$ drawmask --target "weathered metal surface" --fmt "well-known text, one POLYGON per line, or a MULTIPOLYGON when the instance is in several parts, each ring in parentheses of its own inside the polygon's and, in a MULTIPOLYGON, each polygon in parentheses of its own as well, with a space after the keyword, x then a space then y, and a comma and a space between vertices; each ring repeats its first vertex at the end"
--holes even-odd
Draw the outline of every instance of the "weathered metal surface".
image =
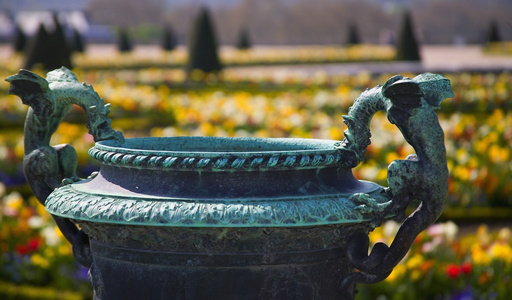
POLYGON ((25 147, 24 172, 34 193, 54 217, 64 234, 72 244, 75 256, 80 263, 90 268, 96 299, 158 298, 203 299, 353 299, 356 283, 372 283, 385 279, 394 267, 405 255, 418 234, 439 217, 446 196, 448 175, 442 130, 434 112, 444 98, 452 96, 449 81, 440 75, 423 74, 412 79, 394 76, 384 84, 362 93, 344 119, 348 127, 342 142, 328 140, 184 137, 126 139, 110 127, 108 108, 90 86, 79 83, 71 71, 63 68, 48 73, 47 80, 25 69, 7 79, 11 84, 10 93, 18 95, 30 107, 25 126, 25 147), (350 169, 362 161, 371 136, 369 126, 372 117, 379 109, 387 112, 389 120, 399 128, 416 153, 405 160, 395 160, 388 168, 388 188, 354 178, 350 169), (50 146, 48 142, 72 104, 79 104, 87 113, 89 130, 97 143, 88 153, 101 163, 101 171, 84 180, 76 177, 76 153, 70 145, 50 146), (405 220, 392 245, 376 244, 369 255, 368 232, 390 217, 405 220), (413 199, 422 202, 417 210, 406 218, 405 210, 413 199))
MULTIPOLYGON (((72 183, 81 180, 76 176, 77 156, 75 149, 69 145, 63 145, 49 146, 50 139, 67 113, 71 110, 72 104, 80 105, 87 113, 89 131, 96 141, 111 139, 123 141, 122 133, 113 131, 110 126, 111 120, 107 117, 109 108, 98 95, 91 86, 79 83, 75 75, 67 69, 63 67, 48 73, 45 79, 30 71, 22 70, 17 74, 5 79, 11 84, 9 91, 10 94, 18 95, 29 108, 25 123, 24 141, 25 153, 23 164, 24 174, 36 198, 44 205, 48 195, 62 184, 72 183)), ((73 244, 73 249, 75 256, 80 263, 86 266, 90 266, 92 259, 89 254, 87 237, 67 219, 54 216, 55 221, 68 241, 73 244)))
MULTIPOLYGON (((377 87, 368 100, 372 105, 366 105, 372 112, 374 107, 380 109, 385 108, 387 112, 389 121, 398 127, 406 140, 414 149, 417 154, 408 156, 405 160, 395 160, 388 167, 388 192, 392 198, 391 205, 385 208, 380 216, 374 216, 378 220, 391 214, 401 221, 405 219, 390 247, 382 243, 377 243, 368 256, 368 236, 363 232, 355 234, 351 239, 355 242, 350 244, 347 250, 348 259, 361 272, 356 272, 345 278, 342 287, 348 291, 353 291, 354 282, 372 283, 384 280, 405 255, 419 233, 437 220, 443 209, 448 187, 448 170, 446 162, 446 152, 444 144, 444 134, 434 110, 440 107, 441 102, 448 97, 454 97, 450 85, 449 80, 440 75, 426 73, 412 79, 395 76, 388 80, 383 87, 377 87), (405 210, 412 200, 420 201, 420 206, 409 216, 405 218, 405 210)), ((349 144, 351 135, 356 133, 352 132, 349 123, 349 132, 346 133, 349 144)), ((355 106, 364 105, 364 100, 356 101, 355 106)), ((360 124, 356 129, 362 128, 360 124)))

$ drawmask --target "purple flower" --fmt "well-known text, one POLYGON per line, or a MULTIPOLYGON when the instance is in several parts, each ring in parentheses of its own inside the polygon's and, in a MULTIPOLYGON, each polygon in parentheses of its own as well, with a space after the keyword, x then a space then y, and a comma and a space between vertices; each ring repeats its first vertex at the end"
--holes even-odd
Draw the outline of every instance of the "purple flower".
POLYGON ((453 295, 451 299, 454 300, 471 300, 475 299, 475 295, 470 287, 469 287, 464 290, 457 292, 453 295))
POLYGON ((77 270, 74 277, 78 280, 87 282, 89 281, 88 276, 89 269, 84 267, 80 265, 78 265, 77 270))

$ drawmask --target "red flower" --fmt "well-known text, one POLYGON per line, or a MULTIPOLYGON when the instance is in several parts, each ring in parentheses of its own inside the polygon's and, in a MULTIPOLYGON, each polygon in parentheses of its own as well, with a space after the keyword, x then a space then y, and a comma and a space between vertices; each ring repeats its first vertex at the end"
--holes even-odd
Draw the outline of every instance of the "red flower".
POLYGON ((39 248, 40 244, 40 239, 37 238, 33 238, 28 241, 27 246, 30 251, 35 251, 39 248))
POLYGON ((460 268, 463 273, 465 274, 469 274, 471 272, 472 268, 472 267, 471 263, 464 263, 460 268))
POLYGON ((446 269, 447 275, 451 278, 455 278, 459 276, 461 272, 461 267, 458 266, 454 264, 450 264, 449 266, 448 264, 447 271, 446 269))
POLYGON ((21 255, 27 255, 30 251, 29 247, 26 245, 20 245, 16 246, 16 252, 21 255))
POLYGON ((25 244, 23 244, 16 246, 16 252, 21 255, 26 255, 30 253, 34 252, 39 248, 41 244, 41 240, 38 238, 32 238, 25 244))

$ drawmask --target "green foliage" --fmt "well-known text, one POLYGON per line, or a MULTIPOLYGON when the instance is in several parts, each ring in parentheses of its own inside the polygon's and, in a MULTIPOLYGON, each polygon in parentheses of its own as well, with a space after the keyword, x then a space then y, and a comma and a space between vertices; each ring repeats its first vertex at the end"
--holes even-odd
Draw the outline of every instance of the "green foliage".
POLYGON ((488 34, 488 38, 487 42, 490 43, 492 43, 501 42, 502 40, 499 33, 498 28, 497 22, 493 20, 494 21, 491 21, 488 34))
POLYGON ((360 44, 360 39, 356 24, 356 23, 351 22, 348 26, 347 45, 355 45, 360 44))
POLYGON ((189 59, 187 69, 190 72, 194 70, 199 70, 206 73, 213 72, 219 72, 222 68, 217 51, 217 41, 207 8, 202 7, 193 27, 189 43, 189 59))
POLYGON ((419 46, 415 36, 410 13, 407 11, 405 11, 402 21, 397 47, 397 54, 396 59, 406 61, 420 61, 421 59, 419 51, 419 46))
POLYGON ((37 64, 41 64, 41 67, 47 70, 52 70, 64 66, 70 69, 72 68, 71 59, 71 53, 67 44, 63 29, 56 14, 53 19, 55 26, 53 32, 48 32, 42 23, 36 35, 29 44, 26 54, 26 59, 24 67, 26 69, 30 69, 37 64))
POLYGON ((177 45, 177 40, 174 32, 171 26, 169 26, 169 25, 165 27, 162 37, 162 46, 163 50, 167 51, 171 51, 175 49, 177 45))
POLYGON ((247 28, 243 28, 240 32, 238 38, 238 40, 236 46, 239 50, 248 50, 250 47, 251 49, 251 43, 249 35, 247 28))
POLYGON ((133 46, 128 32, 125 28, 120 28, 118 32, 118 51, 124 53, 129 52, 133 50, 133 46))

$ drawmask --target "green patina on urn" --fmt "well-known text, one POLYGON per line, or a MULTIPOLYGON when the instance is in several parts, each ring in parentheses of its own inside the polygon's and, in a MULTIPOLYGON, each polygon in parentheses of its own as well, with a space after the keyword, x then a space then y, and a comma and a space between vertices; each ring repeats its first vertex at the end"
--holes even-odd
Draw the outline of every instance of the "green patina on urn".
POLYGON ((48 73, 46 79, 24 69, 6 80, 11 83, 10 93, 18 95, 30 107, 25 125, 25 175, 35 195, 51 214, 70 243, 77 261, 89 268, 96 299, 353 299, 356 283, 373 283, 385 279, 406 253, 417 235, 440 216, 447 191, 448 174, 442 130, 434 111, 446 97, 453 96, 448 79, 428 72, 412 79, 394 76, 383 85, 364 91, 344 118, 347 128, 344 141, 284 138, 237 138, 203 137, 126 138, 111 128, 108 108, 91 86, 79 83, 72 71, 62 68, 48 73), (388 167, 388 188, 354 178, 351 169, 359 164, 370 141, 369 123, 373 115, 380 110, 387 112, 389 120, 398 127, 417 153, 404 160, 395 161, 388 167), (97 143, 88 153, 101 164, 101 169, 86 179, 76 177, 76 153, 70 145, 49 146, 50 138, 73 103, 79 105, 87 112, 89 130, 97 143), (368 233, 389 218, 402 219, 403 223, 392 245, 375 244, 369 254, 368 233), (406 216, 405 210, 413 199, 422 203, 413 214, 406 216))

